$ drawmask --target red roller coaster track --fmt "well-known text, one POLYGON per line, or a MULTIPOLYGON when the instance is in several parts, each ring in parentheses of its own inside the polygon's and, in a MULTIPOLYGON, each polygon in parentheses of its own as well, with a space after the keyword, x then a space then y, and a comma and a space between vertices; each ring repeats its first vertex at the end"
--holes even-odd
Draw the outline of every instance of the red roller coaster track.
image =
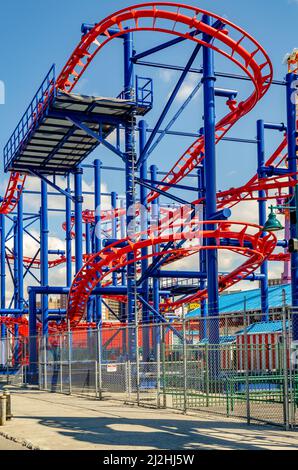
MULTIPOLYGON (((273 74, 272 64, 264 49, 246 32, 229 21, 199 8, 171 2, 146 3, 126 8, 111 15, 99 23, 88 33, 84 36, 66 64, 57 80, 57 88, 70 93, 100 50, 113 39, 129 32, 146 31, 165 33, 181 37, 212 49, 237 65, 250 79, 253 86, 253 92, 247 99, 239 103, 232 101, 228 101, 229 111, 216 125, 216 143, 219 143, 236 122, 252 110, 269 89, 273 74), (221 20, 225 25, 225 30, 218 30, 204 23, 201 18, 205 13, 215 20, 221 20), (213 38, 212 43, 206 43, 200 38, 190 35, 191 30, 199 30, 213 38), (112 34, 109 31, 116 27, 120 31, 112 34)), ((94 287, 113 271, 127 265, 127 252, 134 251, 134 262, 141 260, 140 249, 145 246, 153 247, 162 242, 174 241, 175 235, 165 235, 162 219, 158 235, 147 240, 139 240, 134 243, 128 240, 126 248, 117 248, 117 243, 88 258, 85 264, 74 280, 70 291, 68 307, 68 316, 73 326, 77 326, 83 317, 88 299, 94 287), (104 273, 103 268, 108 266, 110 271, 104 273)), ((216 238, 219 250, 228 249, 249 259, 230 274, 220 278, 220 291, 228 288, 255 271, 265 259, 274 259, 273 251, 276 246, 276 238, 272 234, 263 238, 260 227, 239 222, 230 224, 219 222, 216 232, 199 232, 204 239, 216 238), (239 242, 239 247, 222 247, 219 243, 221 238, 230 238, 239 242), (243 242, 249 242, 253 248, 246 247, 243 242)), ((270 191, 277 190, 279 196, 285 196, 281 190, 294 185, 293 175, 261 179, 256 175, 244 186, 219 193, 217 194, 219 208, 231 207, 242 201, 258 199, 257 192, 264 189, 267 198, 274 198, 270 191)), ((169 172, 163 181, 167 183, 178 183, 194 169, 204 158, 204 137, 200 137, 186 151, 169 172)), ((0 208, 0 213, 10 213, 17 204, 26 178, 18 173, 12 173, 5 197, 0 208)), ((267 162, 267 166, 274 165, 279 166, 286 161, 283 153, 287 147, 287 137, 267 162)), ((190 248, 175 249, 170 252, 172 261, 210 247, 198 245, 190 248)), ((175 308, 184 302, 206 297, 206 291, 201 291, 195 295, 171 304, 162 305, 162 309, 175 308)), ((192 228, 189 232, 185 231, 179 234, 180 239, 195 240, 199 230, 192 228)), ((153 191, 148 198, 149 203, 159 196, 153 191)), ((94 219, 94 214, 89 211, 86 215, 89 221, 94 219)), ((167 191, 169 187, 161 184, 160 189, 167 191)), ((174 212, 172 222, 172 228, 177 217, 174 212)), ((148 257, 155 256, 153 251, 148 257)), ((119 211, 114 215, 119 218, 119 211)))

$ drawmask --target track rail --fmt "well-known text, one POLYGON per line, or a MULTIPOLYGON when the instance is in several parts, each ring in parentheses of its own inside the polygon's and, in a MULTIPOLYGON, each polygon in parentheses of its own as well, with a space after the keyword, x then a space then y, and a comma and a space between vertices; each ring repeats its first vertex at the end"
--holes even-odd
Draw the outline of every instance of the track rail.
MULTIPOLYGON (((226 58, 243 71, 251 81, 253 90, 248 97, 239 103, 235 101, 228 101, 227 114, 216 124, 216 143, 219 143, 232 127, 243 117, 248 114, 269 89, 273 76, 272 64, 266 52, 252 36, 231 22, 219 16, 196 7, 170 2, 155 2, 142 4, 120 10, 100 22, 88 33, 84 36, 63 69, 56 82, 56 87, 67 92, 71 92, 99 52, 113 39, 129 32, 149 31, 169 34, 183 38, 212 49, 226 58), (225 29, 217 30, 202 21, 205 14, 225 24, 225 29), (210 43, 189 33, 194 30, 198 30, 213 38, 210 43), (119 32, 111 34, 111 30, 117 28, 119 32)), ((68 303, 68 318, 73 326, 78 326, 84 315, 88 299, 94 287, 111 273, 127 265, 127 253, 134 252, 134 262, 142 260, 140 249, 147 246, 153 248, 160 243, 175 242, 175 234, 165 234, 164 220, 162 220, 160 230, 157 236, 135 242, 128 240, 125 248, 118 248, 117 243, 90 257, 76 277, 71 287, 68 303), (109 266, 109 272, 103 269, 109 266)), ((229 288, 256 270, 265 259, 272 257, 276 244, 276 237, 271 234, 264 238, 260 227, 239 222, 229 224, 219 221, 217 230, 212 232, 192 228, 179 234, 179 238, 194 242, 199 235, 204 239, 216 238, 218 250, 227 249, 244 256, 247 260, 232 272, 220 279, 220 291, 229 288), (224 237, 238 242, 238 247, 223 247, 220 242, 224 237), (247 242, 253 247, 248 249, 247 242)), ((284 195, 281 190, 293 185, 292 176, 259 180, 257 174, 245 186, 217 194, 219 207, 230 207, 242 201, 257 199, 255 193, 261 189, 265 190, 268 198, 272 197, 270 193, 271 189, 277 189, 280 196, 284 195)), ((195 168, 205 157, 204 150, 205 144, 203 135, 191 145, 167 174, 163 181, 167 183, 177 184, 195 168)), ((170 261, 215 247, 198 245, 169 251, 170 261)), ((9 186, 5 203, 8 211, 17 203, 20 191, 15 189, 16 173, 14 179, 9 186)), ((283 152, 287 145, 286 136, 282 143, 268 161, 268 166, 278 161, 277 166, 284 162, 283 152)), ((182 303, 207 297, 206 290, 176 302, 162 305, 163 309, 175 308, 182 303)), ((152 191, 148 198, 148 204, 160 195, 152 191)), ((179 214, 174 212, 172 220, 172 229, 179 214)), ((170 187, 161 184, 159 188, 166 192, 170 187)), ((93 221, 94 215, 89 210, 88 219, 93 221)), ((149 257, 156 256, 153 250, 149 257)))
POLYGON ((10 177, 6 191, 5 195, 0 205, 0 214, 10 214, 14 210, 18 203, 24 187, 26 176, 17 172, 11 172, 10 177))

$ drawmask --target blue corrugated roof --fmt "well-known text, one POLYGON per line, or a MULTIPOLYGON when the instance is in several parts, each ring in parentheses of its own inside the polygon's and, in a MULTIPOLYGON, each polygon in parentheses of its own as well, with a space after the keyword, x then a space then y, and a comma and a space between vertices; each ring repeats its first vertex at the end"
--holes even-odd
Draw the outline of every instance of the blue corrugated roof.
MULTIPOLYGON (((282 321, 272 321, 270 322, 261 322, 250 325, 247 329, 247 333, 250 334, 260 334, 273 333, 277 333, 282 332, 283 328, 283 326, 282 321)), ((243 330, 237 333, 237 335, 239 335, 243 334, 243 330)), ((287 329, 288 327, 288 321, 287 323, 287 329)))
MULTIPOLYGON (((245 302, 247 311, 254 311, 261 310, 261 289, 256 289, 254 290, 237 292, 226 295, 221 295, 219 305, 220 309, 220 313, 230 313, 243 312, 245 302)), ((277 308, 283 306, 283 291, 285 292, 286 304, 291 306, 291 285, 286 285, 274 286, 269 288, 269 304, 271 308, 277 308)), ((188 319, 200 317, 200 309, 197 309, 187 314, 188 319)))
MULTIPOLYGON (((224 344, 233 343, 236 341, 236 336, 223 336, 221 337, 220 338, 220 344, 224 344)), ((210 339, 206 338, 202 340, 201 340, 199 344, 203 345, 204 344, 208 344, 210 339)))

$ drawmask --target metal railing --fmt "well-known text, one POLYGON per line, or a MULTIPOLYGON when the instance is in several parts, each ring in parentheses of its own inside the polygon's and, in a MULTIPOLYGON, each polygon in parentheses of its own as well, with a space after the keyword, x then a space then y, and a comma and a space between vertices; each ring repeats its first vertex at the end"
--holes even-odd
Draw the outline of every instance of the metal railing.
MULTIPOLYGON (((298 386, 298 346, 292 339, 293 318, 298 312, 286 309, 277 317, 273 316, 265 323, 259 315, 238 314, 233 316, 213 317, 170 324, 159 324, 103 328, 95 330, 65 332, 45 338, 29 339, 38 345, 38 359, 36 364, 29 364, 27 343, 19 346, 19 362, 23 369, 22 377, 25 382, 32 381, 32 369, 37 376, 40 389, 59 393, 83 395, 99 399, 111 399, 143 406, 178 409, 184 412, 208 412, 246 421, 250 423, 269 423, 289 429, 297 426, 298 386), (219 328, 220 339, 218 344, 212 344, 209 340, 215 327, 219 328), (129 340, 132 336, 138 339, 138 344, 129 340)), ((10 341, 10 349, 14 341, 9 338, 1 342, 10 341)), ((9 354, 13 359, 13 349, 9 354)))
POLYGON ((48 109, 56 93, 55 80, 55 64, 50 69, 34 97, 25 112, 8 142, 4 148, 4 161, 5 169, 7 170, 11 164, 14 158, 21 150, 32 133, 38 126, 40 121, 44 116, 48 109))

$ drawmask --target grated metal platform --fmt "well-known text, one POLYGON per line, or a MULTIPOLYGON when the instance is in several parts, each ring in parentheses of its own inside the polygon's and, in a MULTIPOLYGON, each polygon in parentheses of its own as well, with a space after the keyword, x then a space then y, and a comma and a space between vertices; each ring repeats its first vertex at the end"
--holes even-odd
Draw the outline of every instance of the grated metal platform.
POLYGON ((51 69, 4 149, 4 163, 5 171, 18 171, 24 173, 34 170, 44 174, 65 174, 70 172, 82 162, 100 143, 96 138, 91 136, 75 124, 73 120, 86 126, 103 139, 107 138, 115 129, 119 125, 129 121, 133 108, 137 115, 144 115, 151 109, 147 104, 132 102, 128 100, 117 98, 94 97, 67 93, 56 89, 55 84, 54 69, 51 69))

